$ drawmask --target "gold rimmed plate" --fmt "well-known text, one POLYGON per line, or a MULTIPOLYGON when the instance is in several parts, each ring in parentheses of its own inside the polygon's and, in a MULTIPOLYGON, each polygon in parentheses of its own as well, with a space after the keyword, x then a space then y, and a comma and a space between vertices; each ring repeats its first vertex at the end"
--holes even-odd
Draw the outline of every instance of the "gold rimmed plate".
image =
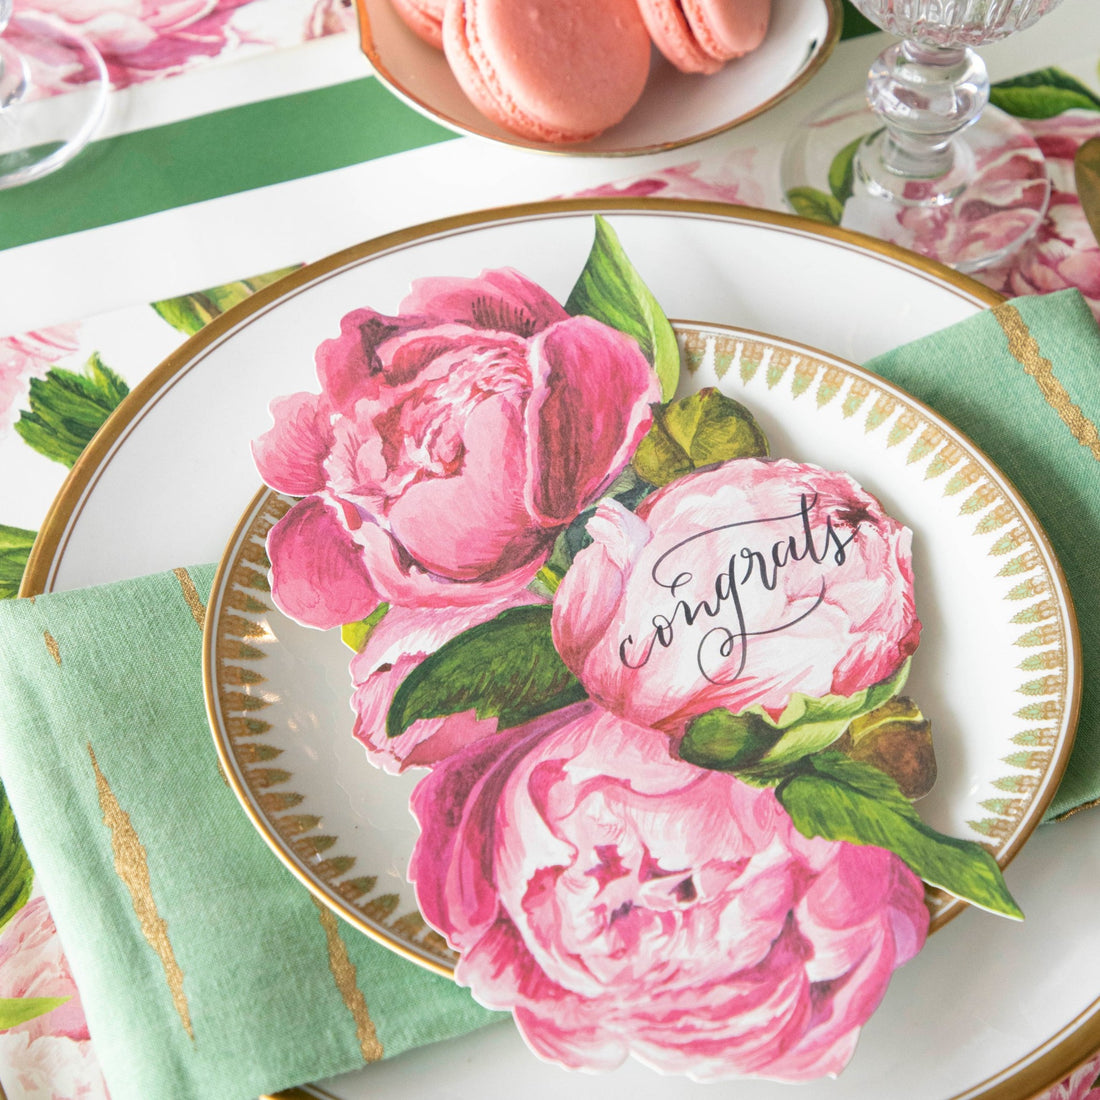
MULTIPOLYGON (((979 450, 947 422, 897 388, 836 356, 779 338, 722 326, 682 323, 677 325, 688 390, 715 385, 751 410, 771 442, 773 454, 848 472, 914 531, 914 564, 923 636, 906 689, 933 723, 940 779, 920 804, 921 818, 944 834, 983 843, 1005 867, 1038 823, 1065 768, 1079 705, 1080 663, 1072 605, 1054 553, 1025 502, 979 450)), ((263 836, 299 878, 351 923, 403 954, 435 969, 449 970, 454 955, 420 917, 404 873, 418 832, 406 807, 415 771, 396 779, 370 766, 352 733, 350 654, 337 631, 321 632, 298 625, 276 610, 269 594, 265 536, 294 501, 275 492, 260 492, 249 505, 221 562, 208 609, 204 664, 209 715, 220 755, 238 795, 263 836)), ((941 926, 964 907, 957 899, 930 890, 933 929, 941 926)))
MULTIPOLYGON (((591 242, 593 213, 606 215, 631 258, 672 316, 708 318, 708 325, 786 334, 778 343, 823 349, 810 357, 857 362, 982 311, 1000 299, 973 281, 870 239, 778 214, 711 204, 646 200, 585 200, 487 211, 414 228, 359 245, 297 272, 212 323, 147 377, 84 454, 46 520, 24 594, 90 584, 218 558, 258 481, 247 444, 270 424, 265 405, 270 396, 313 387, 313 352, 347 310, 366 303, 392 312, 413 278, 428 273, 475 274, 487 267, 513 265, 563 299, 591 242)), ((887 1001, 867 1029, 858 1056, 840 1080, 800 1089, 856 1100, 903 1092, 920 1100, 1028 1097, 1066 1072, 1100 1042, 1100 958, 1090 915, 1100 901, 1099 835, 1086 814, 1037 833, 1008 868, 1009 885, 1029 917, 1022 925, 966 911, 931 942, 915 964, 897 973, 887 1001)), ((561 1087, 560 1071, 536 1063, 497 1029, 471 1037, 444 1066, 435 1050, 371 1068, 368 1081, 326 1082, 325 1093, 352 1100, 380 1087, 406 1088, 402 1075, 445 1073, 447 1088, 462 1079, 489 1100, 506 1095, 505 1084, 519 1073, 536 1096, 561 1087)), ((389 924, 411 913, 402 903, 403 865, 346 867, 345 833, 334 814, 363 812, 358 776, 371 770, 360 755, 324 815, 331 829, 300 815, 305 859, 363 880, 354 886, 389 924)), ((346 702, 346 654, 338 645, 332 666, 305 662, 321 691, 346 702)), ((297 793, 278 777, 292 762, 269 752, 258 733, 249 768, 268 769, 269 794, 297 793)), ((569 1079, 578 1098, 606 1096, 606 1080, 582 1076, 569 1079)), ((792 436, 778 417, 767 425, 776 453, 792 453, 792 436)), ((745 1081, 738 1092, 751 1099, 776 1096, 776 1085, 745 1081)), ((695 1095, 689 1082, 659 1081, 663 1096, 695 1095)), ((855 416, 862 421, 880 403, 868 393, 855 416)), ((404 804, 402 781, 387 777, 394 804, 404 804)), ((794 385, 798 370, 789 362, 776 389, 794 385)), ((905 503, 891 498, 887 506, 909 522, 905 503)), ((988 778, 1024 775, 1014 763, 988 778)), ((930 478, 928 489, 943 498, 944 479, 930 478)), ((615 1078, 626 1086, 637 1079, 628 1068, 615 1078)), ((873 488, 877 474, 857 472, 873 488)), ((956 767, 940 754, 944 775, 956 767)), ((927 587, 921 601, 939 600, 927 587)))
POLYGON ((640 100, 624 120, 588 143, 557 145, 523 139, 490 121, 475 108, 458 86, 442 52, 419 39, 398 17, 389 0, 356 0, 360 25, 361 46, 379 79, 416 110, 453 130, 521 148, 583 156, 622 156, 652 153, 689 144, 728 130, 766 111, 806 83, 824 63, 839 39, 842 19, 840 0, 775 0, 768 33, 760 48, 708 76, 680 73, 654 50, 649 79, 640 100))

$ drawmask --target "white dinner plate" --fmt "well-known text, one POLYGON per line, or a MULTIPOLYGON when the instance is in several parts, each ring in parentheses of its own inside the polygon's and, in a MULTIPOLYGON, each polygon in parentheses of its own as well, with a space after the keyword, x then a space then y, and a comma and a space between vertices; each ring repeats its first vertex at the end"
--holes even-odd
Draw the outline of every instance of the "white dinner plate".
MULTIPOLYGON (((564 300, 591 241, 593 212, 606 214, 628 253, 670 315, 771 332, 856 362, 974 314, 999 300, 978 284, 888 246, 784 216, 724 206, 653 200, 597 200, 545 204, 456 218, 370 241, 295 273, 206 328, 142 382, 82 457, 51 510, 29 568, 25 592, 63 589, 217 559, 257 481, 247 443, 267 428, 266 397, 312 386, 312 352, 343 312, 363 304, 394 311, 412 278, 429 272, 474 275, 487 267, 514 266, 564 300), (324 299, 323 323, 314 305, 324 299)), ((1100 1046, 1100 937, 1094 915, 1100 895, 1100 817, 1086 814, 1070 822, 1042 828, 1008 869, 1008 884, 1029 918, 1023 925, 967 911, 931 940, 919 959, 896 974, 885 1003, 868 1025, 854 1061, 838 1081, 799 1086, 800 1097, 860 1100, 898 1095, 920 1099, 1032 1097, 1100 1046)), ((522 1080, 525 1097, 634 1095, 695 1096, 701 1087, 629 1065, 608 1078, 571 1074, 535 1061, 507 1027, 414 1053, 325 1085, 325 1092, 349 1100, 389 1091, 502 1099, 522 1080)), ((755 1081, 708 1088, 749 1100, 791 1095, 791 1088, 755 1081)))
POLYGON ((581 144, 559 145, 523 139, 490 121, 473 106, 458 85, 442 52, 422 41, 398 17, 389 0, 356 0, 359 14, 361 45, 379 79, 413 108, 451 129, 522 148, 586 156, 616 156, 659 152, 710 137, 757 116, 799 88, 817 72, 839 40, 843 15, 839 0, 774 0, 769 30, 761 46, 709 76, 680 73, 654 49, 649 78, 640 100, 621 122, 590 141, 581 144))
MULTIPOLYGON (((877 498, 891 515, 914 530, 914 566, 922 636, 904 691, 932 722, 938 770, 936 785, 918 804, 922 820, 946 835, 986 844, 1003 868, 1038 823, 1057 786, 1071 746, 1079 699, 1080 663, 1072 605, 1058 563, 1028 507, 982 453, 939 416, 885 381, 832 355, 774 337, 732 328, 678 322, 684 370, 682 394, 713 385, 747 407, 766 432, 771 454, 846 472, 877 498)), ((262 490, 247 508, 222 560, 207 607, 204 676, 208 710, 220 757, 236 793, 266 841, 313 893, 359 929, 431 969, 452 970, 454 955, 422 919, 405 873, 418 832, 407 806, 412 786, 423 773, 413 770, 398 779, 371 766, 354 737, 348 650, 338 630, 318 631, 296 624, 271 604, 265 543, 267 532, 294 504, 289 496, 262 490)), ((939 891, 927 892, 935 930, 964 908, 962 902, 939 891)))

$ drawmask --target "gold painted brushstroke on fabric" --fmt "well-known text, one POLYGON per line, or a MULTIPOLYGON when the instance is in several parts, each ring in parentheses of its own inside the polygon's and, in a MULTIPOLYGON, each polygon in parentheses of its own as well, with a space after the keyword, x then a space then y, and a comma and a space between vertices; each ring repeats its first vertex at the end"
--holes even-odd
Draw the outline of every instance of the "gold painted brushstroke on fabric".
POLYGON ((60 668, 62 662, 59 644, 53 636, 48 630, 44 630, 43 634, 46 648, 50 655, 60 668))
POLYGON ((193 1040, 194 1034, 185 992, 183 988, 184 975, 176 959, 168 934, 166 921, 160 916, 152 893, 146 853, 127 813, 121 807, 99 765, 90 742, 88 750, 95 776, 96 785, 104 823, 110 831, 116 871, 129 892, 143 935, 160 959, 175 1008, 189 1037, 193 1040))
POLYGON ((179 583, 182 593, 192 615, 201 630, 204 626, 206 609, 201 600, 194 582, 185 568, 177 567, 173 571, 179 583))
POLYGON ((1018 310, 1009 303, 1005 303, 991 310, 1007 338, 1010 353, 1036 381, 1044 398, 1068 427, 1078 443, 1089 448, 1094 458, 1100 460, 1100 433, 1095 426, 1075 403, 1055 375, 1051 361, 1043 355, 1039 346, 1018 310))
POLYGON ((339 935, 337 920, 333 912, 311 895, 319 913, 320 922, 326 935, 329 963, 334 979, 345 1005, 355 1021, 357 1037, 364 1060, 369 1063, 381 1059, 384 1053, 382 1044, 378 1038, 364 997, 357 983, 356 970, 348 955, 346 947, 339 935))

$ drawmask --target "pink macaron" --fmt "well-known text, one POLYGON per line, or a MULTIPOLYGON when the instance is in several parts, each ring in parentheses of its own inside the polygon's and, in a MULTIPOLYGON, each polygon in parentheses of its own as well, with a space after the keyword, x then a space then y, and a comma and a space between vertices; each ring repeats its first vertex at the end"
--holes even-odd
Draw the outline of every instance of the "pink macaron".
POLYGON ((716 72, 723 67, 724 61, 716 58, 704 51, 698 43, 687 21, 680 0, 638 0, 639 10, 653 42, 661 53, 674 67, 683 72, 708 74, 716 72))
POLYGON ((442 26, 444 6, 444 0, 391 0, 393 8, 410 29, 422 39, 438 49, 442 49, 442 26))
POLYGON ((443 28, 443 49, 457 82, 475 106, 491 120, 521 137, 550 144, 587 141, 622 120, 640 97, 648 76, 651 41, 635 0, 446 0, 443 28))
POLYGON ((770 20, 771 0, 681 0, 686 19, 699 45, 704 51, 721 60, 734 59, 756 49, 764 39, 770 20))
POLYGON ((770 20, 771 0, 638 0, 639 8, 654 43, 663 55, 679 70, 691 73, 714 73, 727 61, 739 57, 757 48, 763 40, 770 20))

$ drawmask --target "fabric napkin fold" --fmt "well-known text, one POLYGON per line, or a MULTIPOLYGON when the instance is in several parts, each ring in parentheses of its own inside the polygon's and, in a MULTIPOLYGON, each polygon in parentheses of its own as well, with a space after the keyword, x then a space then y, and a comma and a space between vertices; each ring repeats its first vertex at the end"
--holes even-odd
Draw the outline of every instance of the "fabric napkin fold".
MULTIPOLYGON (((476 1006, 465 992, 345 926, 314 900, 261 841, 220 773, 202 702, 199 623, 214 571, 208 564, 184 571, 195 590, 189 603, 181 570, 74 592, 0 603, 0 771, 82 995, 94 1044, 115 1100, 245 1098, 355 1068, 365 1062, 473 1029, 499 1017, 476 1006)), ((1085 688, 1077 746, 1050 814, 1063 814, 1100 798, 1100 585, 1096 580, 1100 563, 1100 332, 1079 293, 1074 292, 1016 300, 878 358, 868 365, 944 414, 989 453, 1029 500, 1060 556, 1075 600, 1084 650, 1085 688)))
POLYGON ((203 566, 105 586, 0 603, 0 772, 80 991, 93 1043, 114 1100, 254 1100, 258 1095, 336 1074, 425 1043, 462 1034, 500 1017, 481 1008, 451 981, 404 959, 339 920, 285 869, 254 829, 219 770, 202 696, 200 607, 206 601, 215 567, 203 566))
POLYGON ((1100 800, 1100 430, 1100 329, 1081 293, 1075 289, 1042 296, 1020 297, 869 361, 866 366, 925 402, 971 438, 1012 481, 1043 526, 1063 568, 1077 614, 1082 653, 1083 689, 1076 739, 1066 772, 1046 815, 1049 821, 1100 800))

